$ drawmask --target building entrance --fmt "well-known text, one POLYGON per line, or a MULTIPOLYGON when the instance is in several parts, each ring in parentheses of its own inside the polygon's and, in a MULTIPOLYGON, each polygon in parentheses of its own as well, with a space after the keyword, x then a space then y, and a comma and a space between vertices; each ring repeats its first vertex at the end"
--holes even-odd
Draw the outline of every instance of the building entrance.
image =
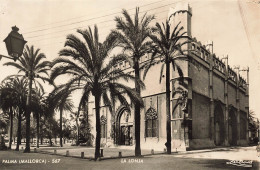
POLYGON ((121 145, 132 145, 132 139, 133 125, 128 125, 130 126, 121 126, 121 132, 120 130, 121 136, 121 145))
POLYGON ((234 146, 237 145, 237 120, 235 112, 232 109, 229 113, 229 128, 228 126, 229 134, 229 141, 230 145, 234 146))
POLYGON ((133 117, 131 113, 128 109, 124 108, 119 112, 119 114, 117 120, 117 128, 116 128, 118 136, 117 137, 117 144, 120 145, 133 145, 133 136, 134 132, 133 127, 133 117))
POLYGON ((215 108, 214 113, 214 118, 215 134, 215 145, 218 146, 223 145, 224 141, 225 132, 224 129, 224 116, 223 111, 221 105, 217 105, 215 108))

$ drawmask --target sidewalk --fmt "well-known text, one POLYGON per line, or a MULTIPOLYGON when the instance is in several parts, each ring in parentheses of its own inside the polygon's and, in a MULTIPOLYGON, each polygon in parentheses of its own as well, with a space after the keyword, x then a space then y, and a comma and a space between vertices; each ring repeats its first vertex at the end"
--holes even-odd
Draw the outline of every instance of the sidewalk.
MULTIPOLYGON (((89 159, 95 158, 94 157, 95 148, 88 148, 80 146, 65 146, 63 147, 45 147, 37 148, 36 151, 40 153, 53 154, 55 154, 55 149, 57 155, 66 156, 67 152, 68 150, 69 152, 69 156, 72 157, 81 157, 81 152, 84 152, 84 158, 89 159)), ((102 159, 106 159, 119 158, 119 152, 121 152, 122 158, 130 157, 134 157, 135 154, 134 147, 130 147, 118 146, 119 147, 104 148, 100 148, 103 149, 103 155, 102 159)), ((208 152, 223 151, 228 151, 232 148, 213 148, 215 149, 197 150, 181 152, 175 153, 177 152, 172 152, 172 154, 182 155, 185 154, 203 153, 208 152)), ((142 149, 141 154, 142 152, 142 156, 148 156, 153 155, 151 150, 142 149)), ((166 154, 165 151, 154 151, 153 154, 158 155, 159 154, 166 154)), ((34 149, 32 149, 33 153, 34 149)))
POLYGON ((192 151, 187 151, 187 153, 183 154, 179 154, 175 155, 175 157, 182 158, 194 158, 213 159, 218 159, 237 160, 251 160, 255 161, 260 162, 260 157, 257 157, 257 155, 256 146, 252 146, 248 147, 238 147, 220 148, 216 148, 208 150, 192 151))
MULTIPOLYGON (((37 146, 31 145, 31 152, 34 152, 35 148, 37 153, 47 154, 72 157, 81 158, 81 152, 84 152, 84 158, 87 159, 92 159, 94 158, 95 148, 91 147, 79 146, 75 146, 65 145, 62 147, 57 146, 53 146, 51 147, 46 145, 44 146, 41 145, 39 149, 35 147, 37 146), (67 155, 67 150, 69 153, 69 155, 67 155)), ((121 158, 134 157, 135 153, 134 147, 132 146, 127 147, 121 146, 123 147, 120 146, 116 147, 104 148, 100 148, 103 149, 103 155, 102 159, 112 159, 121 158), (121 157, 119 157, 119 152, 121 152, 121 157)), ((142 156, 147 156, 152 155, 152 151, 143 149, 141 150, 142 156)), ((164 154, 164 153, 163 149, 162 151, 153 151, 154 154, 164 154)), ((25 147, 24 145, 20 145, 20 151, 23 151, 25 147)), ((12 150, 13 149, 17 148, 13 145, 12 146, 12 150)))
MULTIPOLYGON (((76 157, 81 158, 81 152, 84 152, 84 158, 87 159, 92 159, 94 158, 95 148, 88 148, 79 146, 75 146, 73 147, 68 147, 60 148, 62 147, 48 148, 38 148, 35 150, 39 153, 51 154, 55 154, 54 153, 56 149, 56 155, 66 156, 68 151, 70 157, 76 157)), ((117 147, 112 147, 114 148, 100 148, 103 149, 103 155, 102 159, 114 159, 119 158, 134 157, 135 153, 134 149, 130 148, 129 149, 117 147), (121 152, 121 157, 119 156, 119 152, 121 152)), ((152 155, 152 154, 151 150, 146 150, 142 149, 142 156, 147 156, 152 155)), ((154 154, 164 154, 164 151, 154 151, 154 154)), ((35 149, 32 149, 32 153, 34 150, 35 149)))
MULTIPOLYGON (((259 161, 260 159, 256 155, 256 147, 255 146, 251 147, 229 147, 221 148, 205 149, 179 152, 177 153, 173 151, 171 155, 175 157, 186 158, 194 158, 217 159, 240 160, 254 160, 259 161)), ((60 147, 56 146, 56 147, 41 146, 35 150, 37 153, 54 155, 55 154, 61 156, 66 156, 78 158, 81 158, 81 152, 84 152, 84 159, 93 159, 94 157, 95 148, 90 148, 82 146, 75 146, 65 145, 64 147, 60 147), (68 155, 66 154, 68 150, 68 155), (55 152, 56 149, 56 154, 55 152)), ((134 147, 117 146, 119 147, 104 148, 100 148, 103 149, 103 157, 100 159, 110 159, 127 158, 134 157, 135 154, 134 147), (119 157, 119 152, 121 152, 121 157, 119 157)), ((142 156, 152 156, 151 150, 141 149, 142 156)), ((168 156, 164 151, 154 151, 154 154, 157 155, 168 156)), ((31 152, 34 152, 35 146, 31 146, 31 152)), ((20 148, 24 148, 23 144, 20 148)), ((14 147, 11 148, 14 149, 14 147)))

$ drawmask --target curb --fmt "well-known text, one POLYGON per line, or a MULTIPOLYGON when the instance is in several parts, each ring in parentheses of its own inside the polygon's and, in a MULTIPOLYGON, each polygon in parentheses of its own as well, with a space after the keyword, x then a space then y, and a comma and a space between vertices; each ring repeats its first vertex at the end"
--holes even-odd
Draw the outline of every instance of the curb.
MULTIPOLYGON (((103 160, 119 159, 130 158, 142 158, 155 155, 169 155, 166 153, 157 153, 153 154, 148 154, 142 155, 138 157, 137 157, 133 155, 119 157, 117 156, 102 157, 101 156, 100 161, 103 160)), ((34 153, 46 154, 51 155, 55 155, 65 157, 69 157, 81 159, 86 159, 91 161, 94 160, 94 157, 86 157, 82 158, 79 156, 71 156, 73 155, 68 156, 61 154, 55 154, 51 152, 42 151, 38 151, 34 153)), ((179 153, 173 152, 172 151, 171 155, 175 155, 179 153)))
MULTIPOLYGON (((209 149, 201 150, 185 151, 173 152, 170 154, 169 155, 181 155, 192 154, 201 153, 212 152, 225 151, 229 151, 233 149, 239 149, 239 147, 229 147, 227 148, 219 148, 209 149)), ((168 155, 167 153, 155 153, 153 154, 145 154, 140 157, 137 157, 133 155, 125 156, 120 156, 122 157, 116 156, 101 157, 99 160, 101 161, 102 160, 119 159, 130 158, 140 158, 147 157, 155 155, 168 155)), ((69 157, 73 158, 91 160, 89 161, 94 160, 94 157, 87 157, 75 156, 71 155, 67 156, 63 154, 59 154, 42 150, 36 150, 36 152, 30 152, 33 153, 46 154, 51 155, 55 155, 65 157, 69 157)), ((63 150, 65 149, 69 149, 67 148, 59 148, 63 150)), ((10 151, 16 151, 14 150, 7 150, 10 151)))

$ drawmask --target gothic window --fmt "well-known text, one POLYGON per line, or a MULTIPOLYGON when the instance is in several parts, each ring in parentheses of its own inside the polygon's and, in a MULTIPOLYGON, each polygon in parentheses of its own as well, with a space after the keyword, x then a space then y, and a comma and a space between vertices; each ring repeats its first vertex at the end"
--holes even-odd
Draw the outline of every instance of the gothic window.
POLYGON ((147 111, 145 117, 146 122, 145 125, 145 132, 146 132, 145 136, 148 137, 157 137, 158 135, 158 116, 156 110, 154 108, 150 107, 147 111))
POLYGON ((101 124, 101 138, 106 138, 106 123, 107 121, 104 115, 102 115, 100 120, 101 124))

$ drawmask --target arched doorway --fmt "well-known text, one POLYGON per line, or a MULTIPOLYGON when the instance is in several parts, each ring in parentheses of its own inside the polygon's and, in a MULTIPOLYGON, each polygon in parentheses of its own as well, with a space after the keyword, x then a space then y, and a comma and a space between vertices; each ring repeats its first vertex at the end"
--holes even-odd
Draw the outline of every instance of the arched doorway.
POLYGON ((229 125, 228 127, 229 133, 228 137, 229 135, 229 144, 232 145, 237 145, 237 120, 236 115, 233 109, 229 112, 229 125))
POLYGON ((123 107, 123 108, 119 110, 117 117, 116 123, 117 127, 116 126, 117 140, 117 144, 120 145, 133 145, 133 133, 134 135, 133 128, 133 116, 130 111, 130 110, 125 107, 123 107))
POLYGON ((225 137, 224 131, 225 133, 224 128, 224 117, 223 110, 220 104, 216 105, 216 106, 214 110, 214 117, 215 133, 215 145, 219 146, 223 144, 224 140, 224 135, 225 137))

